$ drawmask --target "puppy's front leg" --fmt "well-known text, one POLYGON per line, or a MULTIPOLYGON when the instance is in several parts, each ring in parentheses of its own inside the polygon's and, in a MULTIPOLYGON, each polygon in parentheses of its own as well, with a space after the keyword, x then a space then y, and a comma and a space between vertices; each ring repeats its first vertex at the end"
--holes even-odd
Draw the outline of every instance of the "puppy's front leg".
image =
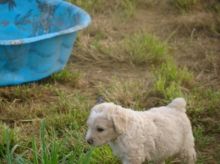
POLYGON ((126 159, 121 162, 124 164, 142 164, 143 161, 140 159, 135 159, 137 158, 133 159, 126 159))
POLYGON ((165 164, 165 161, 159 161, 157 162, 155 163, 157 164, 165 164))

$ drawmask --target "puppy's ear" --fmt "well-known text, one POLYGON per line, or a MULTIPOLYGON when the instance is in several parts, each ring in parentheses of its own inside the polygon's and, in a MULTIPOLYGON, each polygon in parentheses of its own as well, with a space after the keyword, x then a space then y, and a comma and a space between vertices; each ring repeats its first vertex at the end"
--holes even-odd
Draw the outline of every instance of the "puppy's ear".
POLYGON ((96 104, 100 104, 105 102, 105 101, 104 97, 100 96, 99 96, 96 101, 96 104))
POLYGON ((126 115, 126 111, 125 113, 120 111, 114 111, 116 112, 112 113, 112 118, 113 124, 115 131, 119 134, 123 134, 126 130, 128 121, 127 123, 127 119, 128 120, 126 115))

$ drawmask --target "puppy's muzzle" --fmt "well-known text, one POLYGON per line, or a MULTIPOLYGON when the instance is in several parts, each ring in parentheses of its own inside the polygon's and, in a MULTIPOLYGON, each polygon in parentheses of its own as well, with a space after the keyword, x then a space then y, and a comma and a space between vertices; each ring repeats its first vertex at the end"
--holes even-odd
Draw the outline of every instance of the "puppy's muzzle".
POLYGON ((91 146, 94 142, 95 141, 91 138, 87 140, 87 144, 88 142, 91 146))

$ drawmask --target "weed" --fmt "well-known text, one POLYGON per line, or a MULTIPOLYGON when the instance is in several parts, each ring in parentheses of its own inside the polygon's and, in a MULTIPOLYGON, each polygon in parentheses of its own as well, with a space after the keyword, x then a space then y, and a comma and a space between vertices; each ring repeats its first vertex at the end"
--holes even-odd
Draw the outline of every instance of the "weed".
POLYGON ((100 162, 98 161, 105 161, 106 164, 118 164, 119 162, 117 158, 112 154, 112 151, 110 147, 108 146, 102 146, 104 147, 94 149, 92 156, 93 161, 92 159, 91 164, 95 164, 100 162))
POLYGON ((80 74, 79 72, 72 72, 66 69, 63 70, 52 75, 51 80, 56 81, 62 83, 68 83, 68 82, 72 84, 70 85, 77 86, 79 84, 80 74))
POLYGON ((193 78, 192 74, 184 68, 182 69, 177 67, 172 58, 169 58, 166 63, 163 63, 159 68, 155 69, 155 73, 156 79, 154 87, 155 91, 164 98, 168 101, 169 101, 176 97, 183 96, 182 89, 182 87, 191 85, 192 84, 193 78))
POLYGON ((193 106, 197 108, 196 113, 200 114, 201 113, 206 113, 206 115, 212 115, 218 113, 218 109, 220 96, 220 92, 218 91, 216 91, 210 88, 209 89, 199 88, 194 88, 189 96, 189 103, 190 107, 193 106))
POLYGON ((164 61, 166 57, 168 50, 168 46, 164 43, 159 40, 155 37, 151 35, 147 34, 134 34, 133 36, 129 37, 124 41, 125 53, 129 57, 128 60, 133 63, 137 65, 142 64, 158 64, 164 61))
POLYGON ((120 8, 119 9, 123 11, 123 13, 122 11, 123 15, 127 17, 128 18, 133 17, 131 16, 135 16, 134 15, 136 8, 137 3, 136 0, 121 0, 120 2, 119 0, 119 4, 120 8))
POLYGON ((108 86, 101 84, 98 86, 99 94, 103 96, 107 101, 118 103, 128 107, 139 108, 143 107, 143 103, 148 94, 149 90, 149 82, 148 82, 144 80, 131 80, 127 79, 126 81, 118 79, 115 78, 108 86))
POLYGON ((169 83, 171 84, 166 85, 166 83, 165 79, 160 78, 156 81, 155 86, 155 91, 159 93, 158 94, 162 96, 163 99, 167 100, 167 102, 168 102, 173 99, 177 97, 182 97, 183 95, 182 91, 181 93, 181 89, 180 87, 177 83, 173 82, 169 83))
POLYGON ((213 138, 212 138, 209 136, 205 134, 205 130, 204 127, 200 126, 197 126, 196 128, 195 126, 193 130, 195 139, 197 147, 197 148, 201 149, 203 148, 212 142, 213 142, 213 138))

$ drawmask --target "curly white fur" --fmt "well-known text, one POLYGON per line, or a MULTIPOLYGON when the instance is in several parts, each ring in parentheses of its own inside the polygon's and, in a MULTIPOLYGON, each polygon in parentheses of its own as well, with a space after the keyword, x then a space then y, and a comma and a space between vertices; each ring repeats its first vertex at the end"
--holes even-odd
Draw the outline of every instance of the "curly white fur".
POLYGON ((154 108, 143 112, 135 111, 121 107, 112 103, 104 103, 94 106, 87 122, 89 128, 87 132, 86 139, 93 142, 90 144, 99 145, 109 143, 115 154, 122 160, 123 164, 140 164, 145 161, 152 161, 159 164, 165 163, 166 159, 173 156, 177 156, 181 157, 182 161, 188 164, 194 164, 196 160, 196 153, 194 147, 194 139, 190 122, 185 112, 186 101, 182 98, 176 98, 171 103, 166 106, 154 108))

